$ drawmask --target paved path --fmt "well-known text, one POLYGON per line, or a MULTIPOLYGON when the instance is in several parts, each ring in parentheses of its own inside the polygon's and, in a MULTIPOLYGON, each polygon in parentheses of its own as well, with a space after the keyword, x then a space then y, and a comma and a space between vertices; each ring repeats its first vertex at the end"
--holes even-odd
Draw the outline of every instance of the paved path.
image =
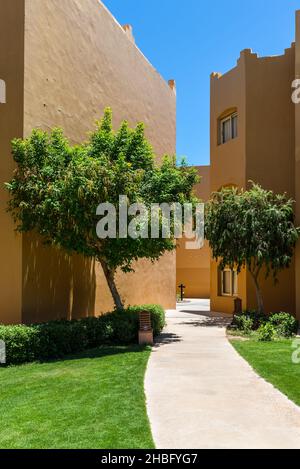
POLYGON ((209 303, 201 301, 188 304, 168 313, 168 326, 154 349, 150 359, 145 381, 148 410, 155 442, 158 449, 257 448, 300 448, 300 409, 273 387, 258 376, 251 368, 235 351, 226 339, 225 330, 227 320, 223 317, 209 313, 209 303))

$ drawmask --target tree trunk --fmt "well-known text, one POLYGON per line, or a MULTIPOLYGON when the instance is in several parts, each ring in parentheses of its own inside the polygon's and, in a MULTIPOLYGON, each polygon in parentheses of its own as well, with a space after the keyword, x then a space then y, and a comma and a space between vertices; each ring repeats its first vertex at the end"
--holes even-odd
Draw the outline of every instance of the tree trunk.
POLYGON ((257 301, 258 309, 258 313, 260 314, 264 314, 264 306, 262 293, 259 285, 258 278, 259 274, 255 275, 254 273, 250 271, 251 274, 255 285, 257 301))
POLYGON ((124 305, 119 294, 115 281, 115 271, 111 270, 104 261, 101 261, 101 265, 105 276, 116 307, 118 309, 124 309, 124 305))

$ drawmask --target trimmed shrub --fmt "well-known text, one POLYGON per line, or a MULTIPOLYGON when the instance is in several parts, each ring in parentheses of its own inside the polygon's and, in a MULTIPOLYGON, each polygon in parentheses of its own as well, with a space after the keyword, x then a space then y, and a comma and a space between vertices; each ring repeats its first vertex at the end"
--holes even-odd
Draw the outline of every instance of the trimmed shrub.
POLYGON ((276 330, 274 326, 269 322, 267 322, 267 323, 263 325, 258 329, 257 333, 257 337, 259 341, 264 342, 269 342, 273 340, 276 335, 276 330))
POLYGON ((141 311, 149 311, 151 315, 151 320, 154 333, 154 337, 160 334, 164 328, 166 323, 165 316, 165 312, 163 308, 161 306, 157 305, 144 305, 140 306, 137 306, 131 307, 127 310, 133 313, 137 314, 141 311))
POLYGON ((110 339, 111 342, 117 344, 128 344, 133 343, 137 341, 137 337, 139 326, 139 317, 137 313, 134 313, 129 309, 125 311, 123 310, 118 310, 114 313, 109 315, 107 318, 109 326, 112 332, 110 339))
POLYGON ((107 315, 99 317, 101 318, 91 317, 84 320, 86 330, 87 338, 90 348, 95 348, 101 344, 108 344, 113 334, 112 325, 111 327, 110 314, 107 315))
POLYGON ((292 336, 298 332, 299 324, 299 323, 291 314, 287 313, 274 313, 269 317, 269 321, 274 327, 278 336, 288 338, 292 337, 292 336))
POLYGON ((250 334, 254 329, 254 320, 249 317, 245 315, 240 315, 235 317, 235 328, 245 333, 246 334, 250 334))
POLYGON ((9 326, 0 326, 0 339, 6 343, 6 351, 7 365, 12 365, 41 360, 59 359, 71 353, 75 353, 105 345, 126 345, 137 342, 139 323, 139 312, 149 310, 155 337, 161 332, 165 324, 165 312, 160 306, 154 305, 131 307, 124 311, 118 310, 103 316, 70 321, 62 320, 28 326, 23 325, 9 326))
POLYGON ((251 333, 253 331, 257 331, 262 325, 266 323, 267 319, 264 315, 260 314, 255 311, 245 311, 242 313, 234 316, 231 326, 232 329, 236 329, 241 331, 247 334, 251 333))
POLYGON ((39 337, 37 350, 36 351, 36 358, 44 360, 59 358, 71 353, 80 352, 88 348, 89 344, 86 324, 86 320, 72 321, 55 321, 31 327, 37 327, 39 337))
POLYGON ((137 333, 139 326, 139 313, 142 311, 149 311, 151 315, 151 320, 154 336, 158 336, 165 326, 165 312, 163 308, 157 305, 143 305, 139 306, 129 307, 126 311, 122 310, 118 310, 107 317, 111 328, 113 332, 112 339, 113 343, 129 344, 136 341, 137 333))
POLYGON ((8 364, 21 364, 21 363, 34 361, 36 358, 36 352, 39 347, 39 333, 36 327, 32 326, 25 326, 21 325, 11 326, 4 326, 0 325, 0 340, 4 340, 6 347, 6 355, 8 364))
POLYGON ((249 335, 253 332, 258 332, 258 339, 265 341, 271 340, 276 337, 282 337, 289 338, 298 332, 299 323, 291 314, 285 313, 277 313, 267 316, 259 314, 255 311, 246 311, 241 314, 234 316, 232 323, 229 329, 237 330, 249 335))

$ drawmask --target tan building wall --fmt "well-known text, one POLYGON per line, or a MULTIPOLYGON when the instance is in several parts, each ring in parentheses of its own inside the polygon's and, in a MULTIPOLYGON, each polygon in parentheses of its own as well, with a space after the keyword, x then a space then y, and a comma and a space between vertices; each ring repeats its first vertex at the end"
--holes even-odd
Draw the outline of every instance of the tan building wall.
MULTIPOLYGON (((246 98, 246 125, 247 129, 246 144, 246 174, 247 180, 253 180, 261 184, 264 188, 273 190, 278 193, 287 193, 290 197, 295 198, 295 128, 294 105, 291 98, 291 84, 294 79, 295 61, 295 48, 293 46, 285 51, 284 55, 275 57, 259 58, 254 54, 248 56, 246 74, 247 79, 246 98)), ((290 269, 283 271, 279 276, 279 282, 275 287, 272 279, 264 280, 264 275, 261 275, 262 287, 267 311, 286 311, 295 313, 295 269, 293 264, 290 269)), ((252 280, 249 275, 247 279, 247 301, 248 307, 253 308, 256 304, 256 298, 252 280)))
MULTIPOLYGON (((245 67, 246 53, 243 51, 236 67, 223 76, 214 72, 211 76, 211 110, 210 115, 211 137, 211 192, 220 190, 224 186, 232 186, 245 187, 246 183, 246 124, 245 67), (238 138, 229 141, 223 145, 218 145, 219 132, 218 127, 218 119, 235 110, 238 112, 238 138)), ((211 259, 211 309, 215 311, 219 311, 231 314, 233 311, 233 298, 224 297, 220 295, 220 276, 217 262, 211 259)), ((246 275, 243 271, 239 276, 239 296, 246 305, 246 275)))
MULTIPOLYGON (((12 162, 9 152, 9 142, 14 135, 27 136, 34 127, 49 129, 54 126, 61 126, 74 143, 82 141, 96 119, 100 117, 105 106, 111 106, 114 113, 114 126, 118 125, 125 117, 133 125, 140 121, 145 122, 148 136, 158 156, 164 153, 175 154, 176 138, 176 92, 168 85, 145 58, 133 42, 130 29, 126 33, 104 6, 96 0, 32 0, 28 1, 20 0, 5 0, 6 9, 1 8, 1 20, 6 31, 5 41, 0 43, 4 50, 16 43, 14 29, 9 30, 8 23, 10 11, 7 4, 18 4, 19 18, 19 70, 14 66, 11 80, 19 80, 20 95, 24 94, 24 114, 20 106, 20 96, 9 97, 5 112, 14 113, 8 135, 1 139, 1 145, 5 145, 5 172, 2 179, 9 179, 12 172, 12 162), (22 48, 23 42, 25 50, 23 55, 22 48)), ((20 287, 22 265, 22 318, 24 322, 39 321, 64 317, 70 318, 102 313, 113 308, 113 303, 100 267, 78 256, 69 257, 55 249, 47 249, 31 234, 15 241, 9 216, 4 214, 4 203, 2 203, 1 216, 6 218, 6 246, 18 243, 18 262, 11 262, 12 258, 9 253, 11 277, 5 280, 8 290, 16 294, 18 306, 10 301, 12 295, 2 299, 0 322, 18 322, 20 318, 20 287), (8 311, 5 317, 1 311, 8 311)), ((126 304, 147 303, 160 303, 166 307, 175 307, 176 254, 168 254, 153 266, 150 262, 138 262, 136 274, 118 275, 117 282, 126 304)), ((1 51, 0 63, 7 68, 7 59, 1 51)))
MULTIPOLYGON (((259 183, 265 188, 280 192, 287 192, 291 197, 295 197, 294 162, 295 147, 294 142, 294 110, 291 98, 291 84, 294 78, 294 46, 286 50, 284 55, 276 57, 259 58, 248 49, 243 51, 236 67, 225 75, 213 74, 211 78, 211 178, 212 192, 228 185, 234 185, 238 187, 247 187, 249 179, 259 183), (224 144, 218 145, 218 125, 220 117, 224 117, 234 110, 238 112, 238 137, 224 144)), ((279 275, 279 284, 275 286, 271 279, 265 282, 263 274, 261 278, 266 310, 295 312, 295 270, 293 266, 279 275)), ((213 261, 211 269, 211 292, 212 310, 233 313, 234 297, 221 297, 220 286, 220 276, 217 263, 213 261)), ((238 296, 242 298, 244 307, 252 308, 256 307, 255 291, 249 274, 243 270, 238 279, 238 296)))
POLYGON ((22 276, 22 243, 21 236, 15 234, 13 222, 10 216, 6 211, 8 196, 3 186, 10 178, 14 168, 13 160, 10 155, 10 141, 15 137, 21 137, 23 133, 23 98, 24 90, 23 86, 24 54, 24 5, 22 1, 16 0, 1 0, 0 9, 0 78, 6 82, 6 99, 10 104, 0 104, 0 227, 0 257, 1 261, 0 278, 1 291, 0 296, 0 322, 21 322, 22 276))
MULTIPOLYGON (((207 241, 201 250, 190 250, 186 249, 186 239, 178 240, 176 272, 176 280, 177 292, 180 293, 178 286, 182 284, 186 286, 185 293, 185 298, 210 298, 210 251, 207 241)), ((198 173, 201 178, 201 182, 195 188, 195 193, 199 199, 204 202, 208 200, 210 195, 210 166, 197 166, 198 173)))

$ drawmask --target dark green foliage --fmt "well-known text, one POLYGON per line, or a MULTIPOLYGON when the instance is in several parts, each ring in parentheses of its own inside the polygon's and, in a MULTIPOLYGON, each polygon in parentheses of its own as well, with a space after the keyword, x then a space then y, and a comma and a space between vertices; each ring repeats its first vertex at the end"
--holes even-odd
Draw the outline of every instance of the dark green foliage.
MULTIPOLYGON (((142 258, 157 261, 165 252, 174 250, 174 226, 171 226, 170 238, 125 238, 117 232, 115 236, 99 239, 95 228, 100 219, 96 214, 97 207, 103 203, 109 203, 118 208, 120 195, 128 196, 128 204, 143 203, 147 208, 152 203, 186 203, 196 201, 192 191, 198 179, 197 171, 184 164, 177 166, 175 156, 165 156, 160 165, 144 133, 144 126, 141 122, 132 130, 125 120, 115 133, 112 124, 112 111, 108 108, 87 141, 80 145, 72 146, 59 128, 55 129, 49 134, 40 130, 34 130, 31 136, 25 140, 17 139, 13 141, 12 151, 17 167, 13 179, 5 185, 10 194, 9 208, 19 231, 24 232, 35 230, 42 238, 44 242, 58 246, 70 253, 75 253, 98 260, 101 264, 117 308, 124 307, 114 280, 117 268, 127 273, 133 269, 133 262, 142 258)), ((117 227, 119 224, 119 211, 117 210, 117 227)), ((150 235, 150 223, 148 229, 150 235)))
POLYGON ((237 330, 241 331, 246 334, 250 334, 254 329, 254 323, 253 319, 248 316, 244 315, 236 315, 231 326, 232 331, 233 330, 237 330))
POLYGON ((161 332, 165 324, 165 311, 158 305, 146 305, 139 307, 130 307, 126 310, 120 310, 95 318, 89 318, 71 321, 54 321, 46 323, 27 326, 0 326, 0 339, 6 343, 7 365, 12 365, 41 360, 59 359, 66 355, 75 353, 105 345, 125 345, 137 343, 139 324, 139 311, 149 311, 155 336, 161 332))
POLYGON ((265 342, 270 342, 275 338, 276 334, 276 330, 274 326, 274 325, 269 322, 267 322, 260 327, 257 332, 257 337, 258 341, 265 342))
POLYGON ((299 237, 300 229, 295 228, 294 224, 293 201, 287 199, 286 195, 275 194, 271 191, 264 190, 258 184, 254 184, 249 191, 240 191, 235 188, 225 188, 220 192, 214 194, 211 202, 207 205, 206 222, 206 235, 213 251, 213 257, 221 260, 221 269, 228 266, 233 268, 237 267, 239 271, 245 266, 253 272, 265 266, 268 274, 272 272, 276 278, 277 273, 284 268, 289 267, 292 260, 295 244, 299 237))
POLYGON ((289 338, 298 332, 299 324, 299 323, 291 314, 285 313, 275 313, 270 316, 269 321, 274 327, 278 336, 283 337, 289 338))
POLYGON ((239 331, 246 335, 250 335, 253 333, 261 341, 268 341, 277 338, 290 338, 298 332, 299 323, 295 318, 295 317, 288 313, 276 313, 269 316, 257 313, 256 311, 246 311, 241 314, 235 315, 231 324, 228 330, 239 331))
POLYGON ((299 237, 300 229, 294 226, 293 201, 288 199, 286 194, 275 194, 271 191, 265 190, 257 184, 252 184, 251 190, 241 191, 236 188, 226 188, 215 194, 207 205, 205 227, 206 237, 209 241, 213 256, 220 264, 221 269, 226 267, 235 268, 240 272, 243 267, 247 268, 253 279, 255 285, 259 312, 264 312, 262 293, 260 287, 260 274, 264 271, 266 277, 272 274, 275 282, 280 271, 289 267, 292 261, 295 246, 299 237))
POLYGON ((128 309, 133 315, 137 315, 140 311, 149 311, 151 314, 151 320, 154 333, 154 336, 156 336, 162 331, 165 326, 165 312, 161 306, 155 305, 144 305, 140 306, 137 306, 131 307, 128 309))
POLYGON ((255 331, 262 325, 266 322, 266 316, 255 311, 244 311, 243 313, 235 315, 232 322, 231 327, 231 328, 240 330, 247 333, 251 331, 255 331))
POLYGON ((55 321, 35 326, 38 332, 39 339, 36 358, 45 360, 55 358, 61 358, 65 355, 85 350, 89 346, 87 328, 84 319, 80 321, 55 321))
POLYGON ((39 350, 39 332, 37 328, 33 326, 25 326, 21 325, 11 326, 4 326, 0 325, 0 340, 4 341, 6 346, 6 350, 7 360, 8 364, 17 364, 34 361, 36 358, 36 350, 39 350))

